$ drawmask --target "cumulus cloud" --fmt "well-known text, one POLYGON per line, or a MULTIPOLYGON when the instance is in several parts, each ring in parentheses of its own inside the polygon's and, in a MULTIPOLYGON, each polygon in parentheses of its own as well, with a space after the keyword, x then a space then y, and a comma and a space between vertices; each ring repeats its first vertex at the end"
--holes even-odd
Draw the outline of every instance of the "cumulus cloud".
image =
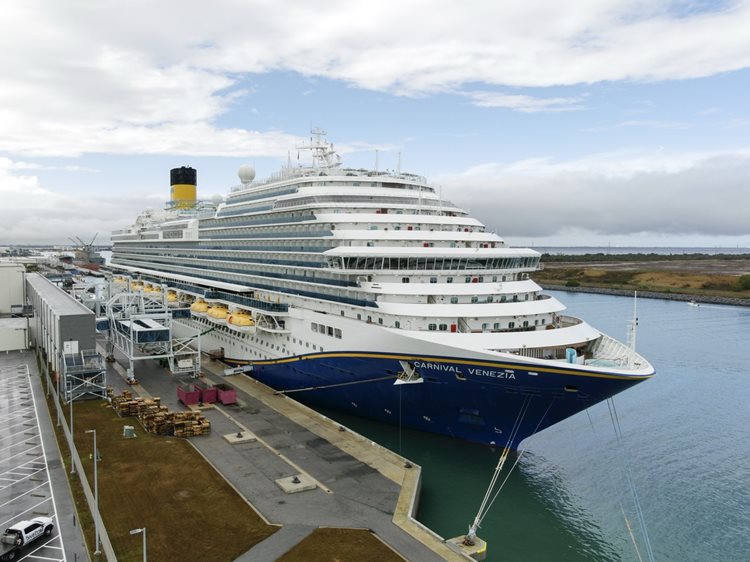
POLYGON ((210 4, 174 0, 161 2, 72 2, 11 0, 4 4, 0 28, 2 88, 0 94, 0 149, 14 154, 73 156, 88 152, 112 153, 282 156, 297 141, 278 132, 238 128, 224 130, 216 120, 248 93, 236 89, 239 76, 278 70, 339 80, 358 87, 404 95, 450 92, 468 96, 478 105, 530 112, 571 110, 579 107, 581 99, 510 93, 508 87, 539 88, 620 80, 641 81, 702 77, 750 66, 750 2, 726 2, 711 10, 710 3, 677 12, 672 1, 586 0, 574 4, 541 0, 518 2, 485 2, 468 8, 459 2, 417 0, 405 3, 392 0, 367 4, 334 0, 322 12, 320 6, 302 0, 285 2, 282 10, 274 3, 219 0, 210 4))
POLYGON ((0 244, 32 244, 65 243, 68 237, 78 236, 89 241, 98 232, 97 243, 107 243, 111 230, 128 227, 145 206, 160 207, 164 198, 163 194, 145 189, 135 190, 125 195, 110 196, 104 195, 82 197, 43 186, 37 176, 18 173, 14 162, 6 158, 0 158, 0 199, 2 203, 2 219, 0 223, 0 244))
POLYGON ((750 150, 712 153, 666 154, 605 153, 565 162, 557 162, 544 158, 501 164, 493 163, 471 168, 462 174, 440 178, 446 196, 473 213, 502 236, 515 237, 553 238, 575 231, 592 234, 629 236, 658 233, 676 236, 749 236, 750 232, 747 211, 750 206, 750 150))

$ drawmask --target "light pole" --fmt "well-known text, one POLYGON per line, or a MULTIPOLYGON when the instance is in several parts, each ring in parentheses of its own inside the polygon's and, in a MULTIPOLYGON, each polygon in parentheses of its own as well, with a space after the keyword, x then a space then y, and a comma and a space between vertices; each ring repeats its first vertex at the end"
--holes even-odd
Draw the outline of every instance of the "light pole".
MULTIPOLYGON (((75 469, 74 454, 74 450, 76 449, 74 439, 74 432, 73 407, 72 390, 69 398, 70 414, 70 419, 71 451, 71 475, 76 473, 75 469)), ((67 387, 67 383, 65 386, 67 387)))
POLYGON ((96 432, 96 429, 86 430, 85 433, 93 433, 93 448, 94 470, 95 505, 96 506, 95 521, 95 555, 101 554, 100 548, 99 529, 99 519, 98 488, 98 454, 96 442, 96 432))
POLYGON ((129 531, 131 535, 135 535, 141 533, 142 533, 143 537, 143 562, 147 562, 147 557, 146 534, 146 528, 145 527, 141 528, 134 529, 129 531))

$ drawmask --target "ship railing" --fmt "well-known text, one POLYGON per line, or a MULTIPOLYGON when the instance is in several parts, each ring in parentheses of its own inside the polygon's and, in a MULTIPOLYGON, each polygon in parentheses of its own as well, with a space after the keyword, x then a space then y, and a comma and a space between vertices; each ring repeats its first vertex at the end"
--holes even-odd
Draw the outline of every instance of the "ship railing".
POLYGON ((637 366, 641 364, 641 357, 633 350, 622 342, 603 334, 596 343, 592 349, 592 358, 586 362, 593 365, 602 362, 610 362, 622 367, 633 366, 637 366))
POLYGON ((570 316, 564 315, 556 316, 556 320, 554 325, 558 328, 563 328, 575 326, 581 324, 582 320, 578 318, 570 316))
POLYGON ((269 312, 288 312, 288 305, 284 303, 276 303, 264 301, 248 297, 241 296, 230 293, 219 291, 208 291, 204 294, 206 299, 224 300, 250 308, 258 309, 269 312))

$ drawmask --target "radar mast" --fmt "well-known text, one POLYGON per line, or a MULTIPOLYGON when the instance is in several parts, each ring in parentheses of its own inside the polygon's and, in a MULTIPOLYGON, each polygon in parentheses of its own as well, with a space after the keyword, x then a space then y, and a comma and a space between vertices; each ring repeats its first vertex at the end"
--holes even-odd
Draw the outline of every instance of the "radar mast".
POLYGON ((325 170, 336 168, 341 165, 341 158, 335 151, 333 145, 326 140, 326 132, 320 128, 316 127, 311 129, 311 135, 309 144, 303 144, 297 147, 302 150, 310 150, 312 153, 313 167, 325 170))

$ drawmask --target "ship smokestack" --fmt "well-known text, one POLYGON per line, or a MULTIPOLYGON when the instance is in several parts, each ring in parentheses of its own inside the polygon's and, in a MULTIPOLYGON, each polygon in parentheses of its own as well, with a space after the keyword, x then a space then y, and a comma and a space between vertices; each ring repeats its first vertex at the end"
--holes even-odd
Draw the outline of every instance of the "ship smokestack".
POLYGON ((171 203, 174 208, 183 209, 191 208, 195 206, 197 199, 197 171, 191 167, 184 167, 171 169, 170 173, 171 193, 171 203))

